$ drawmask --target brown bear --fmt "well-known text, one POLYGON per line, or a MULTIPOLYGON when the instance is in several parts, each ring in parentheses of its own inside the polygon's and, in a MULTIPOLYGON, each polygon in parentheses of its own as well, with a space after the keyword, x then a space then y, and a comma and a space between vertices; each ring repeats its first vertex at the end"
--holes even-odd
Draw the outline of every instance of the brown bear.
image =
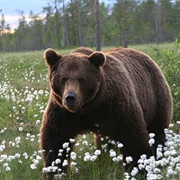
MULTIPOLYGON (((148 157, 153 153, 149 144, 149 133, 155 133, 155 142, 154 147, 165 142, 164 128, 167 128, 172 118, 172 99, 169 87, 160 69, 150 57, 139 51, 127 48, 117 48, 101 52, 96 52, 87 48, 77 48, 68 55, 62 56, 50 48, 45 51, 44 57, 49 69, 50 95, 49 101, 44 114, 40 134, 40 140, 41 147, 44 151, 43 156, 45 167, 51 166, 51 163, 60 157, 62 162, 58 165, 66 173, 66 169, 62 167, 63 160, 68 158, 65 149, 58 158, 59 149, 62 149, 63 143, 70 141, 70 138, 74 138, 79 134, 87 132, 94 132, 96 143, 100 142, 99 138, 107 136, 116 141, 123 143, 122 153, 124 158, 130 155, 133 159, 132 166, 135 165, 141 154, 147 154, 148 157)), ((49 172, 46 179, 52 179, 54 173, 49 172)), ((72 151, 73 146, 71 142, 69 146, 72 151)))

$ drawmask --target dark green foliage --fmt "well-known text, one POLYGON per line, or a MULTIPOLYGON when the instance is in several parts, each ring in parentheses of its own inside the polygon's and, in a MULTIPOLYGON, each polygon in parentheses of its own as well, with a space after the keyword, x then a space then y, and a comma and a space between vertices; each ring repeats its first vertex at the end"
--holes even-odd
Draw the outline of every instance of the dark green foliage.
POLYGON ((175 122, 179 120, 180 118, 180 37, 176 39, 176 40, 173 47, 170 49, 164 49, 160 50, 159 48, 154 48, 156 55, 155 59, 157 59, 157 61, 165 76, 170 86, 173 98, 174 107, 173 114, 174 112, 173 119, 175 122))

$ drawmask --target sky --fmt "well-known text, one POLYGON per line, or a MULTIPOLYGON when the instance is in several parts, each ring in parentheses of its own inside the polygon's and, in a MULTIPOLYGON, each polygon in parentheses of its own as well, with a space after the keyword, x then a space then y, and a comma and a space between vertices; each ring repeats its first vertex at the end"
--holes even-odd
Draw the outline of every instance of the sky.
POLYGON ((3 13, 4 15, 6 24, 9 24, 11 28, 12 29, 16 28, 18 23, 18 20, 20 16, 20 13, 17 12, 22 11, 24 11, 24 15, 25 15, 27 19, 31 10, 32 10, 34 14, 38 14, 42 12, 43 7, 46 7, 50 1, 51 0, 0 0, 0 10, 2 10, 0 13, 0 17, 3 13))

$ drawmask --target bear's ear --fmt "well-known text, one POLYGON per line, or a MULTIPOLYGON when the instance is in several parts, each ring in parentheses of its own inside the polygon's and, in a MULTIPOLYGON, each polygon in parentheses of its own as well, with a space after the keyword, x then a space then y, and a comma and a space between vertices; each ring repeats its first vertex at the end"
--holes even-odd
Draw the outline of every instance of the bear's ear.
POLYGON ((88 57, 89 61, 97 67, 97 68, 104 65, 106 61, 106 59, 105 55, 101 52, 95 52, 93 53, 88 57))
POLYGON ((59 63, 59 60, 63 57, 61 55, 57 53, 52 49, 48 48, 50 49, 47 49, 44 53, 44 58, 46 62, 46 63, 48 66, 52 66, 56 64, 58 61, 59 63))

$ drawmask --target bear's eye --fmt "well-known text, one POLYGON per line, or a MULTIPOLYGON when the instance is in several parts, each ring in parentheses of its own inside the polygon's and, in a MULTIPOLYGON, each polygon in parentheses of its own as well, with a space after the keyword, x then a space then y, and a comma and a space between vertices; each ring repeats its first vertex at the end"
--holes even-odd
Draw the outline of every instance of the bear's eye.
POLYGON ((63 83, 67 82, 68 78, 62 78, 61 81, 63 83))
POLYGON ((80 79, 79 77, 78 82, 82 84, 85 82, 85 79, 81 78, 80 79))

